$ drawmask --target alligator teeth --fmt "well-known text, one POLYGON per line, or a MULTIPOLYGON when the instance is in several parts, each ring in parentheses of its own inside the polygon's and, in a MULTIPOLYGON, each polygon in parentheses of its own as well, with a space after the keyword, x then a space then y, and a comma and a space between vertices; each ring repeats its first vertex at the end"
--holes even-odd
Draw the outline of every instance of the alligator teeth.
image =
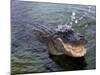
POLYGON ((66 49, 72 50, 76 52, 80 52, 83 51, 84 47, 82 46, 73 46, 69 44, 64 44, 66 45, 66 49))
POLYGON ((73 56, 74 57, 80 57, 85 55, 86 53, 86 48, 85 50, 84 46, 78 46, 76 47, 68 44, 64 44, 65 46, 64 47, 66 52, 67 52, 73 56))

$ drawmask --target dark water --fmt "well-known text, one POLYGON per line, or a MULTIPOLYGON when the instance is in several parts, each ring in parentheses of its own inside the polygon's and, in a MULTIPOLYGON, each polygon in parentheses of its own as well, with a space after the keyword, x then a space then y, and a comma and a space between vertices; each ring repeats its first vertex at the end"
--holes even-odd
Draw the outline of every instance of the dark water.
POLYGON ((11 70, 12 74, 23 73, 29 73, 48 72, 63 71, 82 70, 95 69, 96 67, 96 44, 95 40, 96 30, 96 10, 95 6, 74 5, 62 4, 41 3, 39 2, 30 2, 18 1, 12 0, 11 7, 11 34, 12 32, 11 38, 12 42, 11 59, 11 70), (72 14, 72 12, 75 12, 76 14, 76 18, 78 18, 85 14, 85 18, 77 24, 73 24, 73 28, 78 32, 82 33, 86 38, 88 40, 88 44, 86 45, 87 51, 87 53, 85 57, 83 58, 74 58, 63 55, 61 56, 53 56, 55 57, 49 56, 46 43, 39 37, 38 33, 35 32, 31 29, 35 26, 33 25, 43 25, 51 29, 57 27, 57 25, 61 24, 65 24, 68 21, 70 21, 70 18, 72 14))

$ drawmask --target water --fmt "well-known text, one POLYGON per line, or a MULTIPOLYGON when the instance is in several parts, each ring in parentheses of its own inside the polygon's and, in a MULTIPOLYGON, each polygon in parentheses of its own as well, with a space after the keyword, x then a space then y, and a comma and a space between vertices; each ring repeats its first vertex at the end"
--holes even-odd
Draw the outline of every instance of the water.
POLYGON ((11 53, 11 70, 12 74, 23 73, 31 73, 48 72, 63 71, 82 70, 95 69, 96 67, 96 41, 95 43, 96 37, 95 38, 96 32, 96 10, 95 6, 74 5, 62 4, 57 4, 34 2, 28 2, 12 0, 11 7, 11 27, 12 31, 10 32, 12 33, 11 37, 12 43, 11 42, 12 48, 11 53), (54 29, 58 27, 58 25, 62 25, 63 24, 67 24, 71 26, 75 29, 75 31, 82 33, 86 38, 88 40, 88 44, 86 46, 87 50, 87 55, 83 58, 76 59, 74 58, 62 55, 63 56, 55 56, 53 57, 48 55, 47 45, 45 41, 43 41, 38 33, 33 31, 32 28, 34 28, 34 25, 42 25, 48 27, 46 28, 54 29))

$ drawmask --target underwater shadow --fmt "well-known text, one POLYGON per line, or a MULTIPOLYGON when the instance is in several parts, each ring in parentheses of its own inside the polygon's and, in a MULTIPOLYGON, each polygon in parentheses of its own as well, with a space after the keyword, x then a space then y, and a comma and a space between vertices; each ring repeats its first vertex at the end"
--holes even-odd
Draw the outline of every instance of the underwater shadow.
POLYGON ((62 71, 67 71, 80 70, 86 70, 87 62, 85 61, 85 57, 76 58, 65 55, 61 55, 57 56, 58 55, 50 55, 50 57, 55 63, 61 67, 62 71))

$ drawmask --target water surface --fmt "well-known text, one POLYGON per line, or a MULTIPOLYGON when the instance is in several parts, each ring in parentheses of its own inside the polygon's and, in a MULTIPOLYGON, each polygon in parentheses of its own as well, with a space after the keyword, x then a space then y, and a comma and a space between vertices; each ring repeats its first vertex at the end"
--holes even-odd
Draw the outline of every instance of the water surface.
POLYGON ((11 70, 12 74, 23 73, 31 73, 48 72, 63 71, 82 70, 95 69, 96 67, 96 44, 95 40, 96 30, 96 10, 95 6, 83 5, 79 5, 63 4, 47 3, 35 2, 31 2, 19 1, 13 0, 11 4, 11 34, 12 32, 11 38, 12 42, 11 43, 12 47, 11 52, 11 70), (81 33, 85 36, 88 41, 88 44, 86 45, 87 51, 85 58, 80 58, 78 59, 62 55, 63 56, 55 56, 53 57, 48 54, 47 44, 39 37, 36 37, 40 35, 36 32, 33 32, 32 28, 34 28, 34 25, 43 25, 49 28, 56 28, 58 25, 67 23, 71 21, 71 17, 73 12, 74 12, 77 19, 85 14, 85 16, 83 20, 78 22, 78 24, 76 23, 75 22, 72 26, 75 30, 76 31, 81 33))

